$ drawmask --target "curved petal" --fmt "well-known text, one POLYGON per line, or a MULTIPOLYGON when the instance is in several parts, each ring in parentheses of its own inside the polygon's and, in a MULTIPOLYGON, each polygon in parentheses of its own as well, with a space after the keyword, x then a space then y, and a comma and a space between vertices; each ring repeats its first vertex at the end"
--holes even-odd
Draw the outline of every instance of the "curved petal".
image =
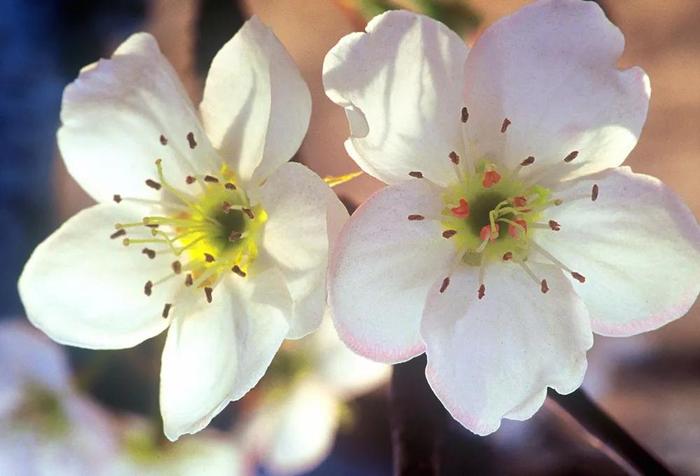
POLYGON ((373 360, 389 363, 404 361, 422 353, 424 347, 418 331, 422 311, 428 291, 435 280, 446 276, 449 260, 456 253, 453 244, 442 238, 440 222, 429 219, 418 221, 407 220, 408 215, 419 214, 429 218, 438 216, 442 208, 441 200, 433 187, 424 180, 414 180, 394 186, 390 186, 376 193, 355 212, 345 226, 332 253, 329 269, 329 303, 336 328, 342 340, 354 351, 373 360))
POLYGON ((333 191, 313 172, 301 164, 288 163, 281 166, 265 183, 260 190, 260 200, 268 215, 262 242, 263 249, 273 260, 284 276, 294 303, 294 313, 288 338, 300 338, 316 329, 320 325, 326 304, 326 280, 329 246, 335 239, 342 225, 348 219, 348 212, 333 191))
POLYGON ((562 184, 556 195, 564 200, 563 204, 548 210, 549 218, 560 222, 560 232, 541 232, 533 236, 538 244, 565 264, 586 277, 585 284, 576 283, 575 289, 587 305, 593 322, 594 331, 603 335, 626 336, 655 329, 684 315, 695 301, 700 290, 700 228, 692 213, 672 191, 655 178, 635 173, 624 167, 562 184), (598 195, 595 203, 590 200, 593 184, 598 186, 598 195))
POLYGON ((463 67, 468 51, 464 42, 453 32, 443 25, 427 17, 404 11, 391 11, 373 18, 366 27, 367 33, 353 33, 343 38, 325 57, 323 69, 323 81, 328 98, 345 108, 351 128, 351 136, 346 143, 347 151, 363 170, 390 185, 407 179, 410 171, 420 171, 436 183, 447 184, 455 178, 448 156, 451 151, 462 150, 460 119, 463 67))
POLYGON ((294 62, 276 36, 256 17, 251 17, 232 39, 224 45, 214 58, 207 78, 200 110, 207 132, 224 159, 231 165, 243 181, 261 182, 295 154, 307 130, 311 111, 311 100, 309 91, 294 62))
POLYGON ((157 193, 145 186, 144 180, 157 178, 154 163, 158 158, 163 159, 165 178, 176 184, 184 184, 185 177, 198 171, 203 173, 218 172, 220 163, 204 132, 190 100, 171 66, 161 53, 154 38, 145 32, 130 36, 116 51, 110 60, 102 60, 83 69, 78 78, 64 89, 61 116, 62 126, 58 132, 58 143, 68 170, 83 188, 97 201, 111 201, 114 194, 122 194, 126 196, 147 197, 157 193), (196 146, 192 149, 187 135, 191 133, 196 146))
POLYGON ((624 46, 624 39, 620 31, 607 20, 597 3, 574 0, 542 0, 525 7, 487 29, 471 51, 465 67, 465 101, 470 113, 465 131, 477 158, 485 158, 513 167, 529 156, 536 157, 535 163, 523 170, 525 176, 575 177, 621 164, 636 143, 646 117, 650 92, 649 79, 639 67, 619 72, 616 65, 624 46), (573 151, 579 152, 572 163, 562 162, 573 151), (505 133, 500 133, 505 118, 511 121, 505 133))
POLYGON ((421 333, 425 341, 428 360, 426 376, 435 393, 455 419, 474 433, 485 435, 499 429, 501 418, 527 419, 540 407, 546 387, 551 387, 560 393, 570 393, 581 385, 586 367, 585 353, 593 344, 589 319, 585 307, 561 272, 553 266, 531 264, 532 272, 548 281, 550 291, 545 295, 525 272, 513 264, 495 264, 486 268, 486 296, 480 300, 476 299, 476 291, 479 287, 478 268, 460 267, 452 276, 451 283, 444 293, 438 293, 439 281, 430 293, 421 325, 421 333))
POLYGON ((139 222, 145 214, 142 209, 123 203, 119 205, 100 204, 82 211, 71 218, 34 250, 19 279, 19 292, 29 320, 53 339, 61 344, 97 349, 111 349, 131 347, 162 332, 170 321, 161 317, 164 304, 171 301, 178 283, 173 280, 154 286, 151 297, 144 295, 144 284, 149 280, 156 280, 170 272, 170 260, 159 255, 151 260, 132 247, 123 246, 119 239, 109 240, 116 223, 139 222))
POLYGON ((291 301, 282 277, 276 270, 272 269, 258 274, 252 273, 245 278, 232 277, 224 279, 216 289, 212 304, 202 303, 187 312, 179 312, 169 331, 162 357, 160 402, 166 436, 172 441, 184 434, 197 432, 203 428, 231 401, 241 398, 260 380, 289 330, 287 316, 291 314, 291 301))

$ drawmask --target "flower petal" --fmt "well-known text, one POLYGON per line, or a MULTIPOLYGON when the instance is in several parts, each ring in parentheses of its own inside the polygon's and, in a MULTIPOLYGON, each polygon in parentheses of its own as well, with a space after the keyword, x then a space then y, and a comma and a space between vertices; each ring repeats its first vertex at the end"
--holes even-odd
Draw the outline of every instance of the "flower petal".
POLYGON ((260 190, 260 200, 268 215, 262 243, 263 248, 284 275, 294 303, 294 313, 288 338, 300 338, 316 329, 320 325, 326 304, 326 280, 329 244, 333 242, 348 216, 347 210, 334 193, 317 175, 301 164, 288 163, 281 166, 265 183, 260 190))
POLYGON ((560 393, 570 393, 581 385, 586 367, 585 353, 593 344, 589 320, 585 307, 561 272, 553 266, 531 264, 533 272, 549 282, 550 292, 542 294, 538 285, 523 271, 513 264, 495 264, 487 268, 485 277, 486 293, 483 299, 475 299, 479 287, 478 268, 461 267, 453 274, 450 285, 443 294, 438 292, 439 281, 430 293, 421 325, 421 333, 425 341, 428 360, 426 375, 435 393, 455 419, 474 433, 485 435, 495 431, 503 418, 528 419, 544 401, 543 394, 548 385, 560 393))
POLYGON ((468 52, 466 45, 456 34, 440 23, 423 16, 404 11, 390 11, 373 19, 367 26, 366 33, 354 33, 346 36, 326 55, 323 68, 323 82, 329 98, 346 109, 351 128, 351 136, 346 143, 346 148, 353 159, 369 174, 389 184, 394 184, 407 179, 410 171, 420 171, 436 183, 447 184, 455 178, 448 156, 451 151, 462 149, 460 125, 461 94, 464 62, 468 52))
POLYGON ((684 315, 695 301, 700 290, 700 229, 692 213, 672 191, 655 178, 633 173, 627 166, 563 184, 555 194, 565 202, 548 210, 549 218, 561 223, 559 232, 541 232, 533 236, 538 244, 569 267, 586 277, 585 284, 575 283, 575 288, 588 307, 593 323, 594 331, 603 335, 626 336, 655 329, 684 315), (599 189, 596 202, 590 200, 593 184, 599 189))
POLYGON ((83 210, 64 223, 60 228, 36 248, 26 265, 19 280, 19 290, 29 321, 61 344, 98 349, 111 349, 131 347, 162 332, 170 321, 161 317, 164 303, 171 302, 177 283, 172 279, 154 287, 150 297, 144 294, 144 284, 149 280, 156 280, 169 272, 170 263, 167 258, 159 256, 151 260, 132 246, 124 247, 119 239, 109 240, 116 223, 138 222, 146 213, 140 208, 124 203, 118 205, 102 204, 83 210))
POLYGON ((646 116, 650 92, 649 79, 639 67, 619 72, 616 65, 624 46, 624 39, 620 31, 607 20, 602 10, 595 2, 542 0, 525 7, 491 26, 479 39, 470 54, 465 67, 465 101, 470 113, 466 131, 472 149, 478 158, 486 157, 513 167, 529 156, 536 157, 535 163, 524 170, 525 175, 533 176, 572 177, 595 172, 621 164, 636 143, 646 116), (579 152, 574 162, 569 165, 562 160, 575 151, 579 152), (504 133, 500 133, 506 118, 511 122, 504 133))
POLYGON ((172 441, 184 434, 197 432, 203 428, 231 401, 241 398, 260 380, 289 330, 287 316, 291 314, 291 301, 282 277, 276 270, 271 269, 258 274, 252 273, 245 278, 234 276, 224 279, 215 290, 212 304, 201 303, 190 310, 179 313, 169 331, 162 357, 160 402, 166 436, 172 441))
POLYGON ((276 36, 256 17, 251 17, 232 39, 224 45, 214 58, 207 78, 200 110, 207 132, 224 159, 232 166, 242 180, 259 183, 292 157, 298 149, 307 130, 311 111, 311 100, 309 91, 294 62, 276 36))
POLYGON ((434 281, 446 275, 449 260, 456 253, 453 244, 442 238, 440 223, 430 218, 439 216, 442 206, 439 196, 431 185, 423 180, 413 180, 378 191, 353 214, 343 230, 332 253, 329 271, 329 301, 336 328, 342 340, 354 351, 373 360, 389 363, 404 361, 422 353, 424 348, 419 332, 421 314, 429 289, 434 281), (419 214, 428 218, 418 221, 406 219, 410 214, 419 214))
POLYGON ((62 125, 58 133, 59 146, 68 170, 83 188, 97 201, 110 201, 115 193, 139 197, 156 194, 144 185, 145 179, 156 179, 155 159, 162 158, 166 178, 176 184, 184 184, 185 177, 198 171, 203 173, 218 172, 220 161, 204 133, 194 109, 172 67, 160 52, 154 38, 145 32, 131 36, 117 49, 110 60, 103 60, 82 70, 78 78, 64 90, 61 117, 62 125), (188 137, 190 133, 197 146, 192 149, 188 137))

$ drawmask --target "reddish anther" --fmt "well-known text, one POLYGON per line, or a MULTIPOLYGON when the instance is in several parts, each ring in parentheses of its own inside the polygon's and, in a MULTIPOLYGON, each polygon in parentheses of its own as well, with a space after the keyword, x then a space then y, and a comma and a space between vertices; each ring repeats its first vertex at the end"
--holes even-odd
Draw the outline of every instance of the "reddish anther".
POLYGON ((491 170, 485 172, 483 177, 482 184, 484 188, 489 188, 494 185, 498 183, 501 179, 501 175, 495 171, 491 170))
POLYGON ((480 238, 482 242, 488 240, 493 241, 498 238, 500 228, 498 224, 495 224, 495 230, 492 230, 491 225, 485 225, 480 231, 480 238))
POLYGON ((527 222, 521 219, 517 219, 513 221, 518 225, 509 224, 508 233, 511 237, 515 238, 519 238, 523 234, 527 233, 527 222))
POLYGON ((451 213, 458 218, 468 218, 470 214, 470 210, 469 205, 466 199, 460 198, 459 202, 459 206, 450 209, 451 213))
POLYGON ((527 198, 523 196, 517 196, 512 199, 512 202, 515 207, 523 207, 527 205, 527 198))
POLYGON ((571 274, 573 278, 580 282, 581 283, 585 283, 586 279, 584 276, 577 272, 572 272, 571 274))

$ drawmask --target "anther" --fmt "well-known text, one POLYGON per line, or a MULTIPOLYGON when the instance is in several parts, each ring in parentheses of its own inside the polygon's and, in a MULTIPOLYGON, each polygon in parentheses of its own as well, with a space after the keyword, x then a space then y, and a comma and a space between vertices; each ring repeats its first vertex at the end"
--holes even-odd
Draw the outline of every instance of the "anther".
POLYGON ((186 276, 185 281, 185 286, 188 286, 186 287, 192 286, 193 282, 193 278, 191 274, 188 273, 186 276))
POLYGON ((119 203, 123 200, 122 199, 121 195, 117 194, 114 194, 113 197, 114 202, 119 203))
POLYGON ((205 260, 206 262, 211 263, 215 261, 215 260, 214 256, 208 253, 204 253, 205 260))
POLYGON ((187 135, 187 140, 190 148, 193 149, 197 146, 197 142, 195 141, 194 134, 191 132, 190 131, 187 135))
POLYGON ((151 296, 152 292, 153 283, 150 280, 146 282, 144 286, 144 292, 146 296, 151 296))
POLYGON ((119 229, 110 235, 110 239, 115 239, 121 236, 127 235, 126 234, 126 230, 122 228, 120 229, 119 229))
POLYGON ((243 278, 245 278, 247 274, 237 265, 234 265, 231 269, 232 272, 239 276, 243 278))
POLYGON ((242 211, 247 215, 249 219, 253 220, 255 217, 255 216, 253 212, 250 208, 242 208, 242 211))
POLYGON ((454 165, 459 165, 460 159, 459 155, 454 151, 451 151, 448 156, 454 165))
POLYGON ((210 175, 206 175, 203 179, 205 182, 214 183, 219 183, 219 179, 215 177, 210 175))
POLYGON ((146 185, 151 188, 155 190, 160 190, 161 188, 161 184, 151 179, 147 179, 145 182, 146 185))
POLYGON ((459 202, 459 206, 450 209, 451 213, 458 218, 468 218, 470 214, 470 210, 469 205, 466 199, 460 198, 459 202))
POLYGON ((129 238, 125 238, 122 240, 122 244, 125 246, 129 246, 130 244, 130 240, 129 238))
POLYGON ((521 166, 527 166, 533 164, 535 161, 535 157, 533 156, 529 156, 520 163, 521 166))
POLYGON ((521 219, 517 219, 513 221, 516 224, 509 224, 508 229, 508 234, 512 237, 517 239, 523 234, 527 234, 527 222, 521 219))
POLYGON ((483 284, 481 284, 478 290, 478 292, 477 296, 480 301, 485 295, 485 285, 483 284))
POLYGON ((489 188, 499 182, 502 176, 496 171, 491 170, 485 172, 483 177, 482 184, 484 188, 489 188))
POLYGON ((444 293, 445 291, 448 287, 450 283, 450 279, 449 277, 445 277, 442 282, 441 286, 439 290, 440 293, 444 293))
POLYGON ((584 276, 577 272, 571 272, 572 277, 581 283, 585 283, 586 279, 584 276))
POLYGON ((508 118, 505 118, 503 121, 501 128, 501 133, 505 133, 511 122, 508 118))
POLYGON ((568 163, 572 161, 578 156, 579 152, 577 151, 573 151, 567 155, 564 159, 565 160, 563 161, 568 163))
POLYGON ((167 302, 164 306, 162 313, 162 317, 165 319, 167 319, 170 311, 172 307, 172 304, 168 303, 167 302))
POLYGON ((495 224, 495 230, 491 230, 491 225, 486 225, 480 229, 480 238, 483 243, 488 240, 493 241, 497 239, 499 235, 499 230, 500 228, 498 224, 495 224))
POLYGON ((509 252, 504 253, 503 258, 502 256, 503 261, 507 261, 511 260, 513 256, 512 252, 508 251, 509 252))
POLYGON ((180 261, 176 260, 171 265, 172 268, 174 273, 176 274, 180 274, 182 270, 182 265, 180 261))
POLYGON ((561 199, 555 199, 553 202, 554 205, 556 206, 560 206, 563 202, 563 200, 561 199))
POLYGON ((560 229, 561 228, 559 223, 553 220, 549 220, 548 224, 550 228, 554 231, 559 231, 560 229))
POLYGON ((161 134, 159 139, 162 146, 163 144, 163 146, 167 145, 168 141, 166 137, 165 136, 161 134))
POLYGON ((228 182, 223 186, 228 190, 236 190, 236 188, 235 184, 231 183, 232 182, 228 182))
POLYGON ((213 289, 210 287, 205 287, 204 290, 207 302, 210 303, 212 302, 213 296, 213 289))
POLYGON ((468 121, 469 115, 467 107, 462 107, 461 112, 461 121, 462 123, 466 123, 468 121))
POLYGON ((527 198, 523 196, 517 196, 512 199, 512 202, 514 206, 519 208, 523 207, 527 205, 527 198))
POLYGON ((442 234, 443 238, 448 239, 452 237, 457 234, 457 231, 452 229, 449 229, 442 232, 442 234))
POLYGON ((417 214, 413 214, 408 216, 408 220, 411 221, 419 221, 424 220, 425 217, 422 215, 417 214))
POLYGON ((196 181, 196 178, 193 176, 187 176, 185 180, 186 184, 190 185, 196 181))
POLYGON ((415 178, 423 178, 423 173, 419 171, 410 171, 408 175, 415 178))
POLYGON ((228 241, 233 242, 237 241, 238 240, 242 237, 242 233, 237 231, 233 231, 229 234, 228 239, 228 241))
POLYGON ((540 284, 541 290, 542 293, 545 294, 549 291, 548 283, 547 283, 546 279, 542 279, 540 284))
POLYGON ((148 248, 143 248, 142 250, 142 254, 147 255, 149 259, 153 259, 156 257, 156 253, 155 251, 148 248))
POLYGON ((222 209, 227 215, 230 211, 232 206, 229 202, 225 201, 222 204, 222 209))
POLYGON ((598 197, 599 189, 598 185, 596 184, 595 183, 592 187, 591 198, 592 201, 596 201, 598 197))

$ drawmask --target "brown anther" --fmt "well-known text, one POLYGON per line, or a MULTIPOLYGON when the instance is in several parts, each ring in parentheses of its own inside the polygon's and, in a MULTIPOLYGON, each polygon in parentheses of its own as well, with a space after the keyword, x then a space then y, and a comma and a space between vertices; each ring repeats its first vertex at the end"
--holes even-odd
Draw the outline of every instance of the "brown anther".
POLYGON ((186 184, 190 185, 194 183, 196 180, 197 179, 193 176, 190 176, 188 175, 185 180, 186 184))
POLYGON ((572 161, 578 156, 579 152, 577 151, 573 151, 567 155, 564 159, 565 160, 563 161, 568 163, 572 161))
POLYGON ((457 234, 457 231, 452 229, 449 229, 442 232, 443 239, 444 238, 448 239, 450 238, 457 234))
POLYGON ((478 299, 481 300, 485 295, 485 285, 483 284, 481 284, 478 290, 478 299))
POLYGON ((500 131, 501 133, 505 133, 511 122, 508 118, 505 118, 503 121, 500 131))
POLYGON ((191 274, 188 273, 186 276, 185 281, 185 286, 188 286, 186 287, 192 286, 193 282, 193 278, 191 274))
POLYGON ((144 226, 145 226, 152 229, 157 229, 159 226, 159 224, 144 224, 144 226))
POLYGON ((419 221, 424 220, 425 217, 422 215, 417 214, 413 214, 408 216, 408 220, 411 221, 419 221))
POLYGON ((255 218, 255 216, 253 212, 250 208, 242 208, 242 210, 248 217, 251 220, 255 218))
POLYGON ((189 132, 187 135, 187 140, 190 148, 193 149, 197 146, 197 143, 192 132, 189 132))
POLYGON ((560 229, 561 228, 559 223, 553 220, 549 220, 548 224, 551 230, 552 229, 554 231, 559 231, 560 229))
POLYGON ((231 183, 232 182, 228 182, 223 186, 228 190, 236 190, 236 188, 235 184, 231 183))
POLYGON ((460 157, 459 156, 455 151, 451 151, 448 156, 452 162, 453 164, 458 165, 460 161, 460 157))
POLYGON ((176 260, 177 261, 172 262, 171 266, 175 274, 180 274, 182 271, 182 265, 180 261, 176 260))
POLYGON ((163 146, 167 145, 168 141, 166 137, 165 136, 161 134, 159 139, 162 146, 163 144, 163 146))
POLYGON ((461 121, 462 123, 466 123, 468 121, 469 115, 467 107, 462 107, 461 112, 461 121))
POLYGON ((155 251, 148 248, 143 248, 142 250, 142 254, 146 255, 149 259, 153 259, 156 257, 156 253, 155 251))
POLYGON ((205 182, 214 183, 219 183, 219 179, 213 176, 209 175, 205 175, 203 179, 205 182))
POLYGON ((224 212, 225 213, 229 213, 231 209, 232 205, 229 202, 225 201, 222 204, 222 209, 224 212))
POLYGON ((546 294, 549 290, 548 284, 546 280, 547 279, 542 279, 541 284, 541 292, 544 294, 546 294))
POLYGON ((119 203, 123 200, 122 199, 121 195, 117 194, 114 194, 113 197, 114 202, 119 203))
POLYGON ((151 296, 152 292, 153 283, 150 280, 146 282, 144 286, 144 292, 146 296, 151 296))
POLYGON ((231 269, 232 272, 239 276, 243 278, 247 275, 238 265, 234 265, 231 269))
POLYGON ((450 279, 449 277, 445 277, 442 282, 441 286, 439 290, 440 293, 444 293, 445 291, 448 287, 450 283, 450 279))
POLYGON ((110 239, 115 239, 121 236, 127 235, 126 234, 126 230, 122 228, 119 229, 110 235, 110 239))
POLYGON ((172 307, 172 304, 168 303, 167 302, 164 306, 162 313, 162 317, 165 319, 167 319, 170 311, 172 307))
POLYGON ((215 260, 214 256, 208 253, 204 253, 205 260, 206 262, 211 263, 215 261, 215 260))
POLYGON ((147 179, 145 182, 146 185, 151 188, 155 190, 160 190, 161 188, 161 184, 151 179, 147 179))
POLYGON ((572 277, 581 283, 585 283, 586 279, 584 276, 577 272, 571 272, 572 277))
POLYGON ((599 188, 597 184, 592 185, 591 198, 592 201, 596 201, 598 197, 599 192, 599 188))
POLYGON ((204 290, 207 302, 210 303, 212 302, 213 296, 213 289, 210 287, 205 287, 204 290))
POLYGON ((228 241, 233 242, 237 241, 242 237, 242 233, 237 231, 233 231, 229 234, 228 239, 228 241))
POLYGON ((560 206, 563 202, 563 200, 561 199, 555 199, 553 202, 554 205, 556 206, 560 206))
POLYGON ((508 261, 512 259, 513 255, 514 254, 510 251, 504 253, 503 258, 502 256, 503 261, 508 261))
POLYGON ((528 156, 527 158, 523 160, 520 164, 522 166, 527 166, 533 164, 535 161, 535 157, 533 156, 528 156))
POLYGON ((129 238, 125 238, 122 240, 122 244, 125 246, 129 246, 130 245, 130 241, 129 238))
POLYGON ((416 178, 423 178, 423 173, 419 171, 411 171, 410 173, 409 171, 409 176, 416 178))

